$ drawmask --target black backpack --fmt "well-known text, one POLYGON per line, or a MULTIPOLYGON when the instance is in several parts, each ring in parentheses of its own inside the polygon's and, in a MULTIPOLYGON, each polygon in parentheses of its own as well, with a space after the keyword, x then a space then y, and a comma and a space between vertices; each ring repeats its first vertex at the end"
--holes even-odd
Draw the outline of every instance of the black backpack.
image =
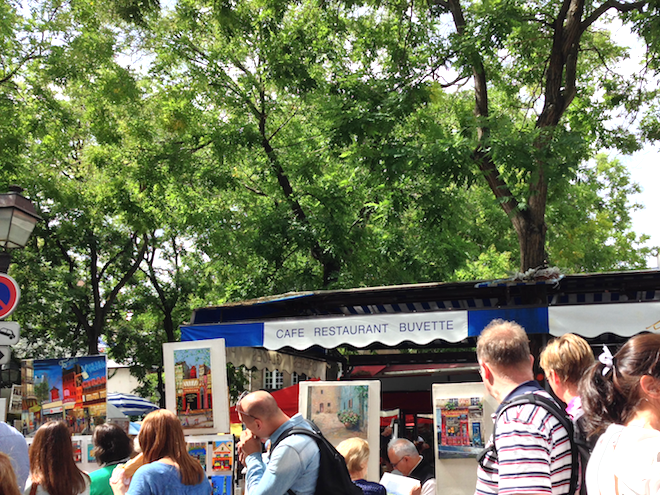
MULTIPOLYGON (((315 491, 315 495, 363 495, 362 489, 353 483, 350 477, 344 458, 328 440, 323 435, 316 425, 308 421, 308 423, 313 429, 313 431, 303 427, 293 427, 283 432, 275 444, 271 445, 271 454, 283 439, 291 435, 298 434, 306 435, 313 438, 319 447, 320 455, 319 472, 315 491)), ((290 490, 286 493, 290 495, 295 495, 294 491, 290 490)))
POLYGON ((578 486, 578 473, 582 474, 579 478, 581 480, 580 495, 586 495, 585 473, 587 464, 594 444, 587 442, 584 430, 570 418, 564 410, 553 400, 539 394, 531 393, 526 393, 515 397, 503 404, 494 422, 493 433, 493 443, 479 454, 477 459, 480 464, 488 452, 492 452, 493 456, 497 459, 497 452, 494 440, 496 436, 495 428, 498 420, 502 413, 508 408, 525 404, 534 404, 542 407, 556 418, 567 431, 570 439, 572 460, 569 490, 568 495, 575 495, 578 486))

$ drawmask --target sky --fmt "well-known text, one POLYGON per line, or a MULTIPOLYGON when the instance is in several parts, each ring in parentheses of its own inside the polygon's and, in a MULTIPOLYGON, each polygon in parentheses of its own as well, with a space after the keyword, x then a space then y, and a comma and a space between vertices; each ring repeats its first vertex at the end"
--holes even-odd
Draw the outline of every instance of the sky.
MULTIPOLYGON (((660 156, 660 146, 645 146, 643 149, 631 156, 625 157, 620 157, 622 163, 626 164, 631 174, 632 180, 640 185, 642 192, 631 197, 631 201, 644 205, 644 209, 632 213, 633 231, 639 235, 646 234, 652 237, 644 244, 648 246, 660 246, 660 221, 657 216, 660 209, 660 187, 658 183, 660 179, 660 164, 658 160, 660 156)), ((654 257, 647 261, 648 268, 658 268, 658 259, 654 257)))

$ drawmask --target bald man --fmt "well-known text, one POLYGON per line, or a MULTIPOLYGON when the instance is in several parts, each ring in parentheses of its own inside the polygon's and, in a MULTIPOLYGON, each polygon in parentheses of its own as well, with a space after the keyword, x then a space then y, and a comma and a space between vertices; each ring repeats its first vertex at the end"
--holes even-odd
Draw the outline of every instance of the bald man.
POLYGON ((264 391, 257 391, 240 398, 236 405, 236 410, 242 422, 247 429, 241 434, 241 439, 237 446, 240 461, 247 467, 246 484, 249 495, 285 495, 290 489, 297 495, 311 495, 315 493, 318 476, 320 456, 318 445, 314 439, 306 435, 294 434, 285 438, 268 454, 262 454, 262 443, 266 443, 267 447, 276 442, 289 428, 300 427, 312 429, 299 413, 290 418, 280 409, 272 395, 264 391))

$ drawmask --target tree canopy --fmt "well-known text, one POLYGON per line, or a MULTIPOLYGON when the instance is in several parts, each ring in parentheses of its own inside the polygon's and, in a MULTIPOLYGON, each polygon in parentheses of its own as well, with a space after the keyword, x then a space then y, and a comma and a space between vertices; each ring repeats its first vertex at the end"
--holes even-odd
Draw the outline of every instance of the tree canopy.
POLYGON ((630 196, 639 190, 613 153, 628 154, 659 137, 657 88, 659 16, 655 2, 490 0, 362 1, 181 0, 168 2, 117 0, 98 5, 85 0, 32 0, 29 4, 0 0, 0 147, 1 184, 22 184, 44 219, 25 250, 15 255, 10 271, 25 289, 17 316, 26 330, 25 354, 33 356, 59 351, 96 353, 102 337, 119 359, 133 359, 145 369, 158 369, 162 363, 152 355, 162 342, 178 339, 177 329, 194 307, 290 291, 495 277, 549 263, 570 272, 643 268, 649 249, 632 229, 630 196), (620 74, 617 67, 630 53, 607 30, 615 22, 627 27, 646 47, 645 65, 634 75, 620 74))

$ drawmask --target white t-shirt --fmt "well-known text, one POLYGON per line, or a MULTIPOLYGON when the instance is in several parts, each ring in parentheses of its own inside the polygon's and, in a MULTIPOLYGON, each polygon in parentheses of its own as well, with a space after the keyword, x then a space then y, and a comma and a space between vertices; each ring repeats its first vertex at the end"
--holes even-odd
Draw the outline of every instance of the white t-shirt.
MULTIPOLYGON (((85 481, 85 489, 77 495, 90 495, 90 481, 89 476, 85 475, 84 477, 85 481)), ((25 489, 22 495, 29 495, 32 487, 32 482, 30 478, 28 478, 25 489)), ((36 495, 50 495, 45 490, 42 485, 38 485, 36 492, 36 495)))
POLYGON ((590 457, 586 472, 586 487, 589 495, 634 495, 651 495, 660 494, 660 431, 634 426, 610 425, 599 439, 590 457))

